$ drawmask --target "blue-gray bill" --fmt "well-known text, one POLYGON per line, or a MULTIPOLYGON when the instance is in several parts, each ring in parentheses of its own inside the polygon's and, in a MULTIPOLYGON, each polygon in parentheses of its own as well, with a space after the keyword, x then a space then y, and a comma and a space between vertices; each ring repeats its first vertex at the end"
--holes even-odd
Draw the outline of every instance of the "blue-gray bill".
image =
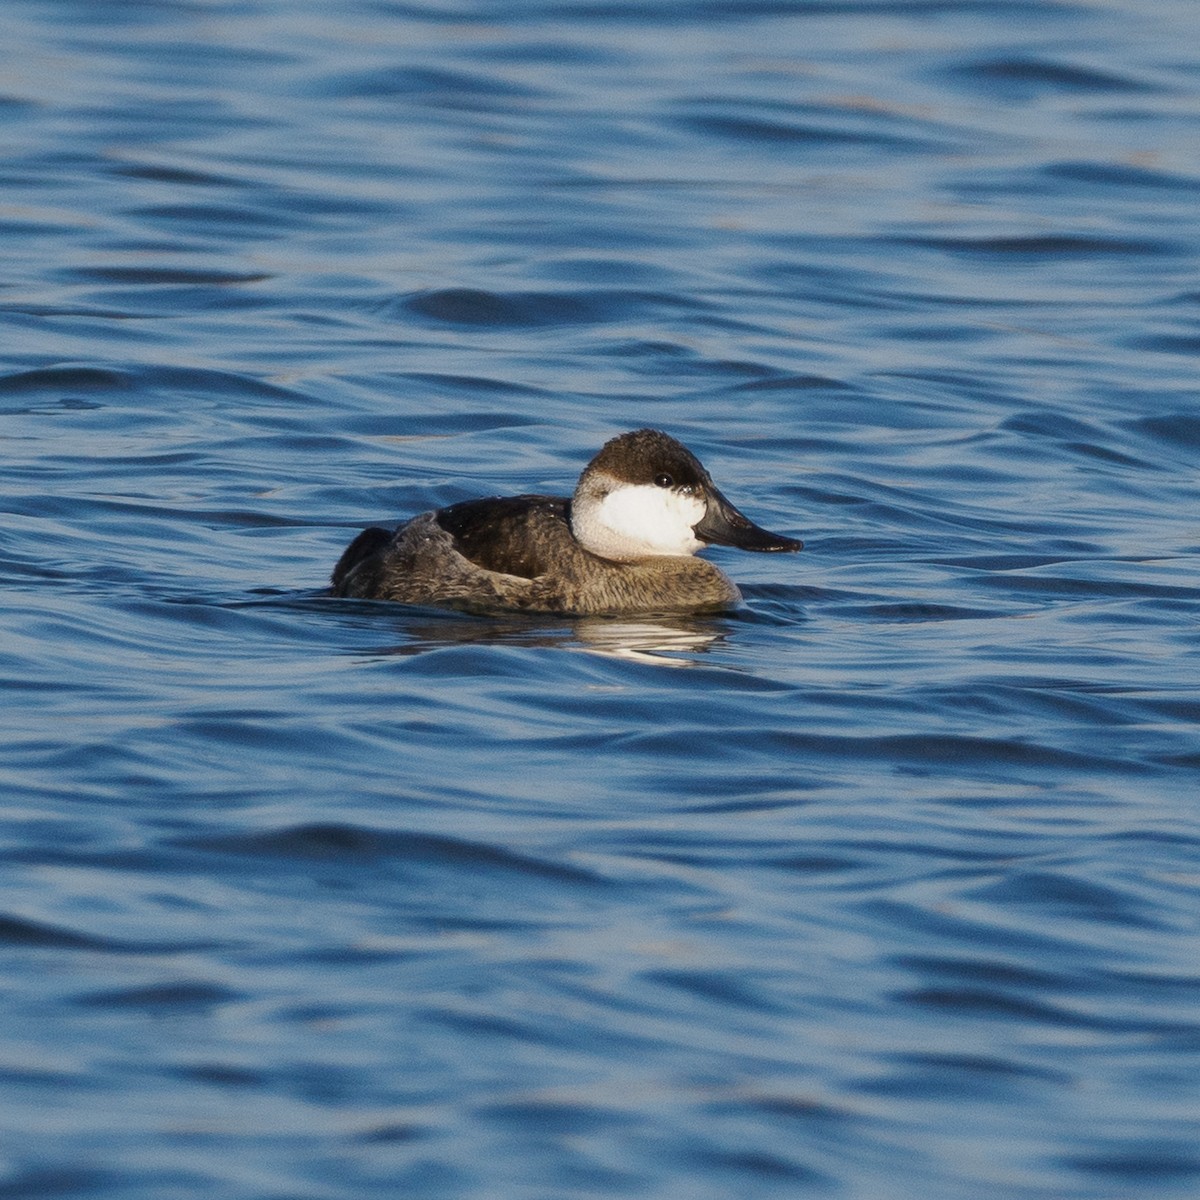
POLYGON ((704 517, 693 527, 696 537, 709 544, 725 545, 756 552, 794 552, 803 549, 802 541, 767 531, 750 520, 716 488, 710 484, 707 489, 707 510, 704 517))

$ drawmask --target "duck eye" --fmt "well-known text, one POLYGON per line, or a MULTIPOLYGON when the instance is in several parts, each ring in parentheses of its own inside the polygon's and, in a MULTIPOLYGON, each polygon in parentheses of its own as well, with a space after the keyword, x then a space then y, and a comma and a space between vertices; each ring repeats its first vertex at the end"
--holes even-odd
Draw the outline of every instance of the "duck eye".
POLYGON ((661 488, 669 488, 673 486, 674 481, 671 475, 663 473, 656 475, 654 481, 655 485, 661 488))

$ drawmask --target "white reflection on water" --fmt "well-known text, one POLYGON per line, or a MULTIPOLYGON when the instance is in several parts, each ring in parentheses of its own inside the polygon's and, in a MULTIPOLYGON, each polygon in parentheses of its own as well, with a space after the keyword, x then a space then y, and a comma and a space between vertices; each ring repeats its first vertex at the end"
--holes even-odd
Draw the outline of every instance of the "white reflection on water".
POLYGON ((588 652, 616 658, 675 668, 698 665, 693 658, 674 656, 704 653, 725 639, 724 631, 715 627, 711 621, 699 621, 642 619, 638 620, 584 620, 575 624, 574 632, 580 644, 578 648, 588 652))

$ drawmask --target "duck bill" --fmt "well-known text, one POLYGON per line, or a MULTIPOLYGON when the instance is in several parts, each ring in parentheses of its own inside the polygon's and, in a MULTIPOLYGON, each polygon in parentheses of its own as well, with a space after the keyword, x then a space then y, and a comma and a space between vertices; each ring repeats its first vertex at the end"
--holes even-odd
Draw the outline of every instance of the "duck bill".
POLYGON ((704 518, 693 527, 696 537, 706 543, 730 546, 757 552, 797 552, 804 546, 801 541, 770 532, 753 523, 715 488, 709 485, 707 496, 707 508, 704 518))

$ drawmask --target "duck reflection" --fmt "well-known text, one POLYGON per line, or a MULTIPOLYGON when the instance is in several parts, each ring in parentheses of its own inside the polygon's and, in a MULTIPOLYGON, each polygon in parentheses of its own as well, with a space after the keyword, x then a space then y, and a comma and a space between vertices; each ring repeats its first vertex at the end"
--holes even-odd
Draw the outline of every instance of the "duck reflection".
POLYGON ((575 623, 574 632, 579 644, 576 648, 596 654, 678 668, 698 665, 695 659, 688 656, 704 654, 725 640, 727 631, 714 621, 664 619, 610 620, 585 619, 575 623))
POLYGON ((410 640, 380 652, 402 656, 411 656, 452 645, 503 645, 527 647, 551 647, 674 668, 698 666, 697 658, 724 642, 728 635, 728 622, 717 617, 695 617, 685 616, 622 618, 590 618, 535 623, 526 618, 481 618, 477 616, 458 618, 441 613, 436 618, 406 620, 405 628, 410 640))

